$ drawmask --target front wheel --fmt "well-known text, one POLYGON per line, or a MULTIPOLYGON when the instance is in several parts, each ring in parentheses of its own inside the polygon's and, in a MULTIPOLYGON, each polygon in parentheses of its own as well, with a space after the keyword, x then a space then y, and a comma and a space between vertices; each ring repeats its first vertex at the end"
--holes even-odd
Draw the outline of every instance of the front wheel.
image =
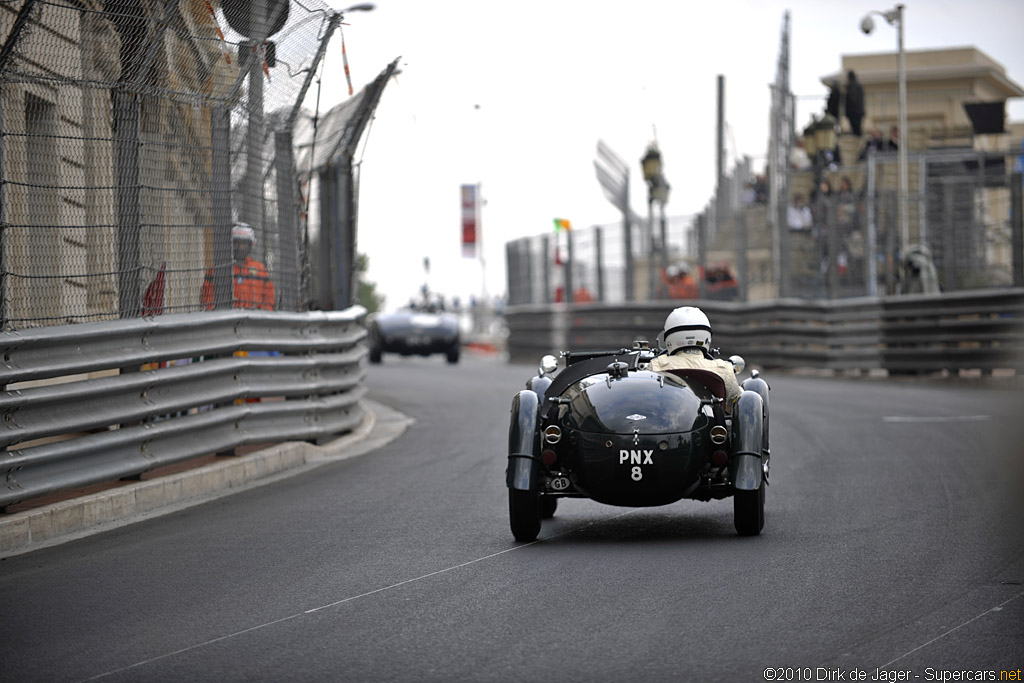
POLYGON ((517 542, 531 542, 537 539, 541 525, 541 507, 538 492, 524 491, 509 488, 509 513, 511 530, 517 542))
POLYGON ((764 527, 765 480, 763 478, 757 490, 737 490, 734 494, 734 525, 738 534, 745 536, 754 536, 759 534, 764 527))

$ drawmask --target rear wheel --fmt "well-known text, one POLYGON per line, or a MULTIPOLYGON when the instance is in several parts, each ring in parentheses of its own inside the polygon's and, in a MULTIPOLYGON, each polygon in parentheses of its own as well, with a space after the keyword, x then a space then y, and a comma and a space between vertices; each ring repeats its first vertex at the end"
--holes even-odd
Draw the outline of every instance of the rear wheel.
POLYGON ((734 494, 734 525, 739 535, 750 536, 759 535, 764 524, 765 482, 763 478, 758 489, 750 491, 746 490, 737 490, 734 494))
POLYGON ((460 355, 460 346, 456 343, 451 347, 447 350, 446 355, 447 362, 450 364, 454 364, 458 363, 460 355))
POLYGON ((558 499, 553 497, 545 496, 540 498, 541 519, 549 519, 553 517, 557 508, 558 499))
POLYGON ((517 542, 531 542, 537 539, 541 525, 541 507, 538 492, 524 491, 509 488, 509 513, 511 530, 517 542))

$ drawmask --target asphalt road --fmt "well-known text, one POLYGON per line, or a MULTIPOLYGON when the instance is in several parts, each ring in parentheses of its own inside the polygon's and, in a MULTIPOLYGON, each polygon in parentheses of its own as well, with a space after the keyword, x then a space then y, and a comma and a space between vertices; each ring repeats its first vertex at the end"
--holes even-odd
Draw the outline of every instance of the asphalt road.
POLYGON ((771 377, 773 480, 767 494, 765 532, 743 539, 733 531, 731 500, 634 510, 579 500, 564 501, 533 544, 515 544, 508 527, 504 478, 509 403, 531 370, 470 357, 453 367, 439 359, 388 358, 370 376, 371 397, 416 419, 401 437, 376 451, 186 510, 0 561, 0 681, 754 681, 773 680, 854 680, 858 669, 870 681, 881 667, 885 680, 954 680, 952 672, 1005 672, 1024 668, 1024 422, 1020 393, 950 384, 771 377))

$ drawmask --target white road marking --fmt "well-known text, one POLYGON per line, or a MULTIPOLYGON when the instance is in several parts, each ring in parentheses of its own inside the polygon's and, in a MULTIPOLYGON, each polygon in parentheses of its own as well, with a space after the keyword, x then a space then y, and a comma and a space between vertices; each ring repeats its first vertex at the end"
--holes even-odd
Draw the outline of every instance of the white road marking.
POLYGON ((934 643, 979 619, 989 613, 1001 611, 1004 606, 1024 595, 1023 591, 996 606, 985 611, 938 636, 917 647, 894 659, 878 668, 883 670, 888 668, 889 666, 926 647, 934 643))
MULTIPOLYGON (((133 669, 249 633, 360 599, 459 569, 543 542, 544 538, 510 548, 414 578, 345 598, 268 622, 247 628, 183 648, 112 670, 81 680, 80 683, 97 680, 133 669)), ((638 512, 646 508, 633 508, 619 514, 587 523, 548 537, 547 540, 570 534, 600 523, 638 512)))
POLYGON ((933 423, 956 422, 968 422, 985 421, 991 419, 992 415, 958 415, 956 416, 887 416, 883 417, 883 422, 894 423, 933 423))

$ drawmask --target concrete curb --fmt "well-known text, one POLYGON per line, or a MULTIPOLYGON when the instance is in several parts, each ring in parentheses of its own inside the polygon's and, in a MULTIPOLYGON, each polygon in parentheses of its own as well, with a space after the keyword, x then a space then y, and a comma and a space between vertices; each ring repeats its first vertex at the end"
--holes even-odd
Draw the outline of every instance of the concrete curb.
POLYGON ((0 558, 20 554, 199 504, 215 498, 271 482, 329 462, 356 456, 382 446, 402 433, 412 421, 386 406, 363 399, 364 417, 355 430, 321 446, 300 442, 289 442, 206 466, 9 515, 0 516, 0 558))

